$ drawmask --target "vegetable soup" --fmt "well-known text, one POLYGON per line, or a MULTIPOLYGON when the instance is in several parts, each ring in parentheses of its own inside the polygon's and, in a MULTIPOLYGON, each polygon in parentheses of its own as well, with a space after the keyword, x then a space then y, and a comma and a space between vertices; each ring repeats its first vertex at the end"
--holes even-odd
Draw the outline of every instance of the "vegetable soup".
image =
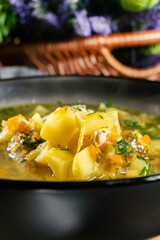
POLYGON ((106 103, 102 103, 98 106, 73 104, 65 106, 60 102, 53 104, 19 106, 0 109, 1 130, 0 137, 0 179, 6 179, 30 180, 51 181, 84 181, 129 178, 147 176, 154 174, 160 173, 160 117, 154 114, 143 112, 123 109, 115 106, 110 100, 106 103))

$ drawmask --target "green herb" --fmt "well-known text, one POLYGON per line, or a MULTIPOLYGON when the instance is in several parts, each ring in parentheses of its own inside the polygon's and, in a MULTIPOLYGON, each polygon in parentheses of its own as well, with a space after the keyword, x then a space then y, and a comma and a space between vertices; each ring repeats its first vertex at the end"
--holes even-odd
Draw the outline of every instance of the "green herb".
POLYGON ((149 170, 145 167, 144 167, 141 172, 139 176, 150 176, 150 174, 149 170))
POLYGON ((87 116, 94 114, 95 112, 91 113, 90 112, 87 116))
POLYGON ((109 180, 113 180, 112 179, 109 175, 109 180))
POLYGON ((24 162, 28 159, 24 158, 21 160, 20 161, 20 162, 24 162))
POLYGON ((36 138, 34 142, 31 142, 31 137, 29 134, 26 139, 23 140, 22 145, 28 145, 28 147, 31 146, 33 146, 37 144, 41 144, 41 143, 45 142, 45 140, 41 138, 37 139, 36 138))
POLYGON ((78 111, 82 111, 82 109, 78 106, 76 106, 76 107, 78 111))
POLYGON ((60 100, 58 101, 57 102, 58 105, 62 105, 62 103, 60 100))
POLYGON ((138 138, 137 134, 134 134, 135 138, 138 139, 138 138))
POLYGON ((36 141, 32 143, 30 143, 31 146, 36 144, 40 144, 44 142, 45 142, 45 140, 41 138, 37 139, 36 140, 36 141))
POLYGON ((137 155, 137 158, 141 160, 145 161, 146 164, 148 168, 147 171, 149 172, 146 172, 150 174, 151 167, 151 163, 144 158, 144 157, 137 155))
POLYGON ((1 43, 4 39, 4 38, 8 36, 10 32, 15 26, 17 22, 17 17, 12 9, 10 4, 9 4, 8 0, 1 0, 0 3, 0 41, 1 43))
POLYGON ((60 150, 65 151, 69 151, 69 149, 67 148, 60 148, 60 150))
POLYGON ((139 155, 137 155, 137 157, 138 159, 146 161, 147 160, 143 157, 139 155))
POLYGON ((160 116, 159 116, 154 119, 159 123, 160 121, 160 116))
POLYGON ((137 155, 137 158, 141 160, 145 161, 148 166, 150 165, 150 162, 148 161, 143 157, 139 155, 137 155))
POLYGON ((118 142, 117 143, 118 147, 118 151, 116 148, 116 154, 119 155, 123 155, 124 153, 125 157, 125 161, 127 162, 127 158, 132 151, 132 150, 131 146, 127 143, 125 139, 123 139, 118 142))
POLYGON ((127 164, 127 167, 130 167, 131 163, 131 162, 127 164))
POLYGON ((130 120, 126 119, 128 120, 123 120, 122 125, 126 125, 130 127, 132 129, 136 129, 141 127, 139 123, 135 121, 130 120))
POLYGON ((159 125, 151 123, 148 123, 144 122, 144 127, 141 126, 138 122, 127 119, 124 119, 120 120, 120 122, 121 126, 127 129, 128 128, 130 128, 132 130, 139 130, 143 136, 144 135, 146 134, 148 135, 153 139, 159 139, 160 137, 160 129, 159 125))
POLYGON ((113 107, 114 105, 114 104, 111 100, 107 100, 105 104, 107 108, 108 107, 113 107))
POLYGON ((10 137, 8 141, 8 143, 11 141, 12 137, 10 137))

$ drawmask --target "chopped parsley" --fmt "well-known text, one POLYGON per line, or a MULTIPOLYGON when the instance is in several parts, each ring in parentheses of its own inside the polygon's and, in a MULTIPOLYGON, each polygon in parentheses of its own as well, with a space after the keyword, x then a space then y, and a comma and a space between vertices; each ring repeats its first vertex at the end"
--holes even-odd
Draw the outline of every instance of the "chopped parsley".
POLYGON ((150 172, 151 167, 151 163, 148 161, 143 157, 139 155, 137 155, 137 158, 141 160, 145 161, 146 164, 148 168, 147 170, 150 172))
POLYGON ((65 151, 69 151, 69 149, 67 148, 60 148, 60 150, 65 151))
POLYGON ((20 162, 24 162, 28 159, 24 158, 21 160, 20 161, 20 162))
POLYGON ((94 114, 95 112, 91 113, 90 112, 87 116, 94 114))
POLYGON ((78 111, 82 111, 82 109, 78 106, 76 106, 76 108, 78 111))
POLYGON ((58 101, 57 102, 58 105, 62 105, 63 104, 60 100, 58 101))
POLYGON ((150 176, 150 171, 145 167, 144 167, 141 172, 139 176, 150 176))
POLYGON ((44 142, 45 140, 41 138, 37 139, 36 138, 33 142, 30 135, 29 134, 27 138, 23 140, 22 145, 27 145, 27 147, 37 145, 35 144, 40 144, 44 142))
POLYGON ((113 101, 109 100, 107 100, 105 104, 107 108, 108 107, 113 107, 114 105, 113 101))
POLYGON ((8 139, 8 144, 11 140, 12 138, 12 136, 8 139))
POLYGON ((127 126, 131 128, 132 130, 141 128, 140 124, 138 122, 127 119, 126 121, 126 119, 121 122, 122 124, 122 126, 127 126))
POLYGON ((117 141, 118 149, 116 149, 116 154, 119 155, 124 155, 125 156, 125 160, 127 163, 127 158, 132 151, 132 147, 127 143, 125 139, 120 140, 118 143, 117 141))
POLYGON ((128 128, 132 130, 139 130, 143 136, 144 135, 146 134, 148 135, 153 139, 159 139, 160 137, 160 127, 158 125, 151 123, 143 122, 143 126, 140 125, 137 121, 133 121, 129 119, 121 119, 120 122, 121 126, 126 129, 128 129, 128 128))

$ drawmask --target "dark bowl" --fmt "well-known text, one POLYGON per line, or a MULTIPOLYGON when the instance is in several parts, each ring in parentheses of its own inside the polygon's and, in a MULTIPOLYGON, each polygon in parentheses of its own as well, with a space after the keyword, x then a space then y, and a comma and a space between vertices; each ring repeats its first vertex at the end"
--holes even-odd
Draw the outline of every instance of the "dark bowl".
MULTIPOLYGON (((130 179, 88 182, 47 182, 25 181, 0 180, 0 239, 5 240, 94 240, 119 239, 132 239, 134 240, 143 239, 160 234, 160 175, 147 177, 130 179)), ((99 103, 108 99, 113 100, 117 105, 151 112, 160 114, 160 84, 139 80, 123 79, 117 78, 75 77, 41 77, 37 78, 5 80, 0 82, 0 107, 34 103, 51 103, 60 100, 65 103, 77 102, 90 103, 99 103)))

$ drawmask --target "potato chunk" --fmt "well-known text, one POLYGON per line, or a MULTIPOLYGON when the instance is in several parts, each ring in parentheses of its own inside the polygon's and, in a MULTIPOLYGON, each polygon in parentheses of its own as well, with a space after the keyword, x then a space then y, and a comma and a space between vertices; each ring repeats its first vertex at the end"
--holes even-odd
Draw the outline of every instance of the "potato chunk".
POLYGON ((130 178, 139 176, 144 168, 148 169, 148 167, 147 163, 143 160, 136 158, 134 158, 136 159, 132 161, 130 165, 129 170, 126 175, 127 178, 130 178))
POLYGON ((68 151, 63 150, 54 148, 51 149, 45 152, 43 156, 45 160, 48 164, 49 168, 50 167, 54 174, 57 179, 62 180, 66 180, 67 177, 69 173, 70 167, 71 169, 71 164, 73 160, 73 154, 72 154, 68 151))
POLYGON ((93 135, 95 131, 96 131, 102 128, 107 128, 110 132, 114 134, 114 136, 119 135, 120 135, 121 131, 118 119, 118 112, 116 111, 112 111, 107 113, 102 112, 98 112, 87 116, 83 118, 85 121, 85 135, 93 135))
POLYGON ((98 163, 96 162, 97 158, 98 151, 95 146, 91 145, 90 146, 81 151, 82 152, 77 153, 74 159, 72 169, 73 174, 76 180, 87 180, 91 179, 97 175, 98 169, 98 163))
POLYGON ((43 124, 43 121, 39 113, 35 113, 32 117, 32 118, 29 119, 29 121, 31 128, 36 130, 40 132, 41 129, 43 124))
POLYGON ((77 130, 77 123, 75 117, 75 115, 72 110, 68 107, 64 108, 58 108, 57 110, 50 114, 46 121, 43 125, 40 133, 42 138, 48 141, 55 147, 59 146, 66 147, 69 142, 70 141, 77 130))

